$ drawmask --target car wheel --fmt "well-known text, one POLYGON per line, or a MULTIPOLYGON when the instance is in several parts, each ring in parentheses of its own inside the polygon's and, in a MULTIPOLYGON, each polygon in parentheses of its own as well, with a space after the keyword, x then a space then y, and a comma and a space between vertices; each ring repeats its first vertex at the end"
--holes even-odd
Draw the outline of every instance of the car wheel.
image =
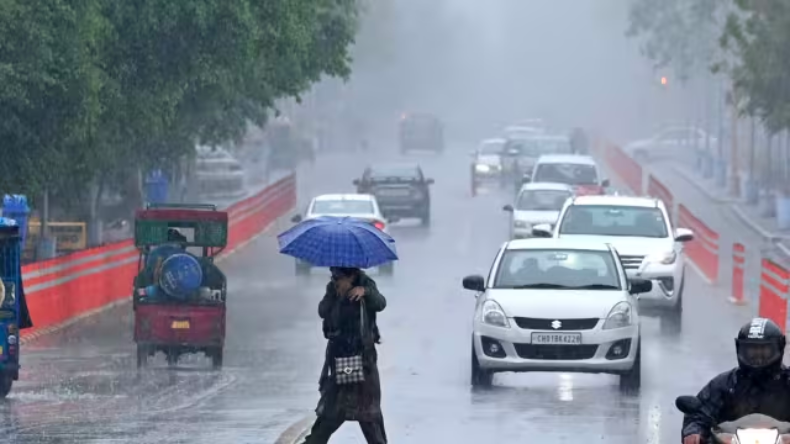
POLYGON ((394 273, 394 263, 390 262, 391 263, 384 264, 379 267, 379 273, 384 276, 392 276, 394 273))
POLYGON ((302 276, 305 275, 309 275, 311 270, 311 268, 310 264, 300 261, 297 260, 295 263, 295 269, 296 275, 302 276))
POLYGON ((621 390, 626 393, 631 392, 638 391, 641 386, 641 336, 637 343, 637 351, 633 367, 627 372, 620 375, 619 385, 621 390))
POLYGON ((662 333, 675 335, 681 333, 682 329, 683 298, 683 290, 685 282, 684 278, 679 289, 676 289, 678 298, 677 303, 672 309, 660 317, 660 328, 662 333))
POLYGON ((471 385, 475 388, 487 388, 492 385, 494 373, 480 367, 473 344, 471 354, 471 385))
POLYGON ((424 213, 422 214, 421 219, 421 224, 424 228, 430 225, 431 221, 430 209, 426 209, 424 213))

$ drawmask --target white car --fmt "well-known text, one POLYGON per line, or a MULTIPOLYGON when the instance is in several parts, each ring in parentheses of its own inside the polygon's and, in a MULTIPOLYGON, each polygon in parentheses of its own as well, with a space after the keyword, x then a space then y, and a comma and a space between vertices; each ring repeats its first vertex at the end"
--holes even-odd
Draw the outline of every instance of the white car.
POLYGON ((559 213, 567 199, 573 197, 573 189, 569 185, 553 183, 528 183, 523 186, 517 196, 514 205, 504 205, 503 210, 511 213, 510 239, 522 239, 532 237, 532 226, 542 224, 549 224, 553 226, 559 217, 559 213))
POLYGON ((598 194, 605 194, 606 190, 610 185, 609 180, 603 178, 596 162, 590 155, 543 155, 538 158, 531 173, 525 176, 524 182, 543 182, 562 183, 572 186, 577 195, 598 194))
POLYGON ((703 130, 699 128, 686 126, 674 126, 665 128, 650 138, 633 142, 624 147, 624 151, 636 160, 641 161, 671 157, 682 157, 690 153, 690 150, 696 147, 701 149, 705 148, 707 143, 712 148, 718 144, 717 138, 709 135, 703 130))
MULTIPOLYGON (((304 216, 300 215, 295 216, 290 220, 295 223, 324 216, 345 217, 350 217, 368 222, 380 230, 389 234, 387 220, 382 214, 375 196, 367 194, 328 194, 315 197, 308 206, 304 216)), ((296 271, 297 275, 310 273, 312 266, 307 262, 296 260, 296 271)), ((389 263, 379 267, 379 273, 392 276, 394 269, 394 263, 389 263)), ((397 222, 397 219, 390 218, 388 222, 397 222)))
POLYGON ((491 182, 499 182, 502 169, 502 158, 503 148, 506 142, 505 139, 494 138, 483 140, 480 144, 477 149, 471 153, 473 157, 472 176, 472 185, 474 191, 480 183, 491 182))
POLYGON ((663 202, 656 198, 619 196, 580 196, 566 202, 554 227, 539 225, 532 228, 535 236, 547 236, 574 241, 598 241, 612 244, 617 250, 629 276, 652 279, 652 291, 639 297, 639 305, 644 315, 660 316, 662 330, 678 333, 681 329, 683 291, 685 279, 685 256, 682 244, 693 239, 693 232, 683 228, 674 229, 663 202))
POLYGON ((618 374, 622 389, 635 389, 641 385, 641 340, 639 316, 635 295, 651 290, 651 281, 637 279, 629 281, 615 249, 601 242, 555 239, 510 240, 500 248, 487 278, 477 275, 464 277, 463 288, 476 291, 477 301, 474 317, 471 357, 471 382, 473 386, 489 386, 496 372, 514 372, 545 371, 618 374))

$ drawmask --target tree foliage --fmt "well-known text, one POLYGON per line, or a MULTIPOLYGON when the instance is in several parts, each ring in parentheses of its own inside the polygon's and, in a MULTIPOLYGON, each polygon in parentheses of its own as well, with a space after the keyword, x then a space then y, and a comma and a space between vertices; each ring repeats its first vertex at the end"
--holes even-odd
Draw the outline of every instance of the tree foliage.
POLYGON ((721 24, 718 18, 720 11, 727 6, 730 0, 632 0, 629 12, 630 25, 626 34, 630 37, 641 38, 641 48, 644 55, 653 61, 658 68, 670 68, 682 79, 687 79, 705 69, 714 61, 718 47, 717 43, 721 30, 721 24))
POLYGON ((0 0, 0 191, 37 194, 44 189, 56 190, 63 199, 81 200, 88 184, 98 180, 111 180, 153 166, 161 166, 193 151, 196 143, 217 143, 242 135, 248 122, 262 123, 276 99, 297 95, 325 75, 347 77, 350 69, 349 47, 357 29, 357 0, 0 0))
POLYGON ((729 15, 721 43, 724 49, 735 55, 736 62, 732 74, 736 89, 745 102, 746 110, 762 119, 770 131, 775 132, 790 128, 790 48, 790 4, 783 0, 736 0, 738 10, 729 15))

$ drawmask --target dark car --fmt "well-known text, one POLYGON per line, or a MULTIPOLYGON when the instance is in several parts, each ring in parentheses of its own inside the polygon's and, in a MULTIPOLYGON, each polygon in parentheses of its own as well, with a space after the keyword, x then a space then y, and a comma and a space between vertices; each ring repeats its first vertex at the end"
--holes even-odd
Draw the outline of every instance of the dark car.
POLYGON ((400 152, 405 153, 412 151, 425 151, 444 152, 444 130, 443 125, 439 119, 432 115, 428 114, 407 114, 402 117, 399 127, 399 134, 400 152))
POLYGON ((382 214, 389 219, 412 218, 420 218, 423 226, 430 225, 430 186, 434 183, 433 179, 426 179, 419 165, 385 165, 366 168, 361 179, 356 179, 353 183, 357 188, 357 192, 363 194, 371 194, 376 197, 382 214))

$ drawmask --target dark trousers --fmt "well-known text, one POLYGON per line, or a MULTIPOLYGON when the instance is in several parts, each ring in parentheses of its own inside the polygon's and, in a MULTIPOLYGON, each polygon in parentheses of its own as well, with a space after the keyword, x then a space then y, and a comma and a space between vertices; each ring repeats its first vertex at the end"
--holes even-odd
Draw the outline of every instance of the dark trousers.
MULTIPOLYGON (((327 444, 333 433, 346 421, 327 418, 319 416, 312 427, 310 433, 305 439, 304 444, 327 444)), ((387 440, 383 422, 381 419, 377 421, 359 421, 359 425, 368 444, 387 444, 387 440)))

